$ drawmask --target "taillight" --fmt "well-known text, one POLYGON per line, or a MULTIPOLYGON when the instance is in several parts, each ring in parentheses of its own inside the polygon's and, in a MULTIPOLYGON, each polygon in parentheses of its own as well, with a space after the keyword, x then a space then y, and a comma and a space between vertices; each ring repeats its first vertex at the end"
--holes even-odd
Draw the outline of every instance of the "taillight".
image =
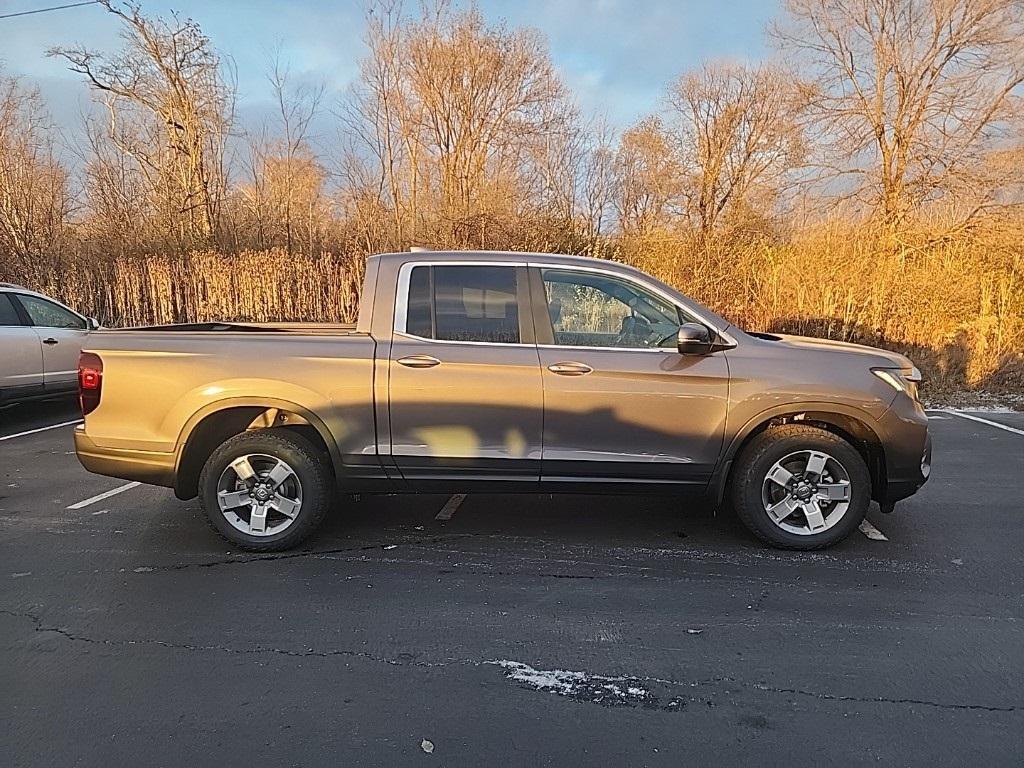
POLYGON ((80 354, 78 371, 79 393, 80 405, 83 416, 89 414, 97 408, 100 402, 102 386, 103 363, 99 356, 93 353, 85 352, 80 354))

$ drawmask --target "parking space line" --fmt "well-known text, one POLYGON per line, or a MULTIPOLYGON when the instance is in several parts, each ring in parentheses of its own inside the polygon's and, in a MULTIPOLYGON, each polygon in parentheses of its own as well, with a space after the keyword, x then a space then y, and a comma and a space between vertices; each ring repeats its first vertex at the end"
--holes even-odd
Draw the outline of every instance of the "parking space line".
POLYGON ((451 496, 435 517, 436 520, 449 520, 454 514, 461 504, 465 499, 467 494, 456 494, 451 496))
POLYGON ((79 419, 70 421, 39 428, 29 430, 4 436, 0 436, 0 441, 4 441, 37 433, 49 430, 81 423, 83 419, 79 419))
POLYGON ((67 509, 75 510, 83 508, 121 493, 132 489, 140 485, 140 482, 134 481, 121 486, 68 506, 67 509))
POLYGON ((965 419, 981 423, 1016 434, 1024 436, 1024 430, 1013 427, 993 421, 969 414, 957 411, 946 411, 946 413, 965 419))
POLYGON ((888 538, 878 529, 866 519, 863 519, 858 528, 860 532, 864 534, 869 539, 875 541, 888 541, 888 538))

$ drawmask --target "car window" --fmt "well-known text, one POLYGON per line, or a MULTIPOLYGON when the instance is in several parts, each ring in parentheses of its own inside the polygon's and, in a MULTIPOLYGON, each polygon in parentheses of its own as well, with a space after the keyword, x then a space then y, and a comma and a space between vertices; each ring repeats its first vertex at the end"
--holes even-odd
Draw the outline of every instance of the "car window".
POLYGON ((5 293, 0 293, 0 326, 20 326, 22 322, 9 296, 5 293))
POLYGON ((629 281, 597 273, 546 269, 542 273, 555 344, 562 346, 584 346, 618 348, 640 348, 675 347, 679 325, 685 321, 682 312, 673 304, 629 281))
POLYGON ((414 267, 411 274, 407 309, 406 332, 422 337, 439 340, 499 343, 520 343, 518 304, 515 268, 502 266, 449 266, 438 265, 414 267))
POLYGON ((50 301, 35 296, 20 294, 18 298, 28 315, 32 324, 39 327, 86 329, 86 321, 74 313, 50 301))

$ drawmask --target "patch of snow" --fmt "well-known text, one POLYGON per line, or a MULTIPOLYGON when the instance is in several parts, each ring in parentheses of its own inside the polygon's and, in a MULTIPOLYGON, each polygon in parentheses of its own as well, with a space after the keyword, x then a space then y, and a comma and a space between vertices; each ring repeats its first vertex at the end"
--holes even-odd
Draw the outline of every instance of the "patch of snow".
POLYGON ((508 678, 525 684, 536 689, 564 696, 589 699, 593 701, 606 701, 609 696, 624 703, 631 699, 635 704, 647 698, 651 694, 634 679, 620 676, 610 677, 569 670, 538 670, 525 663, 507 660, 487 662, 503 668, 508 678))

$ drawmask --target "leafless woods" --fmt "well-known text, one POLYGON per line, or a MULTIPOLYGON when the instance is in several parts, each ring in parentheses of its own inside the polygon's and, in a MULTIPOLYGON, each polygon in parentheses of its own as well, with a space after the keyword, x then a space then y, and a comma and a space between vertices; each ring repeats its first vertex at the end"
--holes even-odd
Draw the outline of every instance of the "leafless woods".
MULTIPOLYGON (((162 275, 192 260, 204 266, 186 280, 199 298, 233 290, 200 272, 213 263, 250 268, 264 259, 267 280, 295 279, 295 264, 339 265, 354 276, 364 254, 421 244, 439 247, 562 250, 636 262, 742 321, 939 350, 962 349, 977 369, 971 380, 1015 369, 1024 343, 1021 204, 1024 200, 1024 8, 1018 0, 787 0, 770 33, 780 55, 765 63, 707 62, 666 83, 662 100, 633 125, 615 132, 599 116, 584 114, 556 68, 541 33, 491 22, 477 8, 459 9, 444 1, 404 8, 397 0, 374 0, 368 10, 358 77, 343 95, 293 76, 280 55, 268 63, 267 86, 277 112, 264 126, 242 126, 236 119, 233 67, 191 18, 150 16, 137 3, 101 0, 123 29, 120 50, 97 52, 82 46, 51 51, 77 73, 103 108, 90 116, 72 150, 62 144, 37 91, 8 75, 0 81, 0 276, 25 280, 107 313, 107 320, 173 319, 203 307, 162 275), (110 290, 98 300, 91 271, 113 265, 139 277, 130 297, 110 290), (886 302, 915 301, 908 313, 881 309, 886 302), (907 283, 908 276, 941 292, 930 297, 907 283), (939 286, 954 277, 962 283, 944 297, 939 286)), ((329 316, 334 286, 317 286, 316 308, 269 302, 296 316, 329 316)), ((266 314, 240 296, 217 305, 222 313, 249 316, 266 314)), ((351 315, 352 280, 337 288, 337 316, 351 315)))

